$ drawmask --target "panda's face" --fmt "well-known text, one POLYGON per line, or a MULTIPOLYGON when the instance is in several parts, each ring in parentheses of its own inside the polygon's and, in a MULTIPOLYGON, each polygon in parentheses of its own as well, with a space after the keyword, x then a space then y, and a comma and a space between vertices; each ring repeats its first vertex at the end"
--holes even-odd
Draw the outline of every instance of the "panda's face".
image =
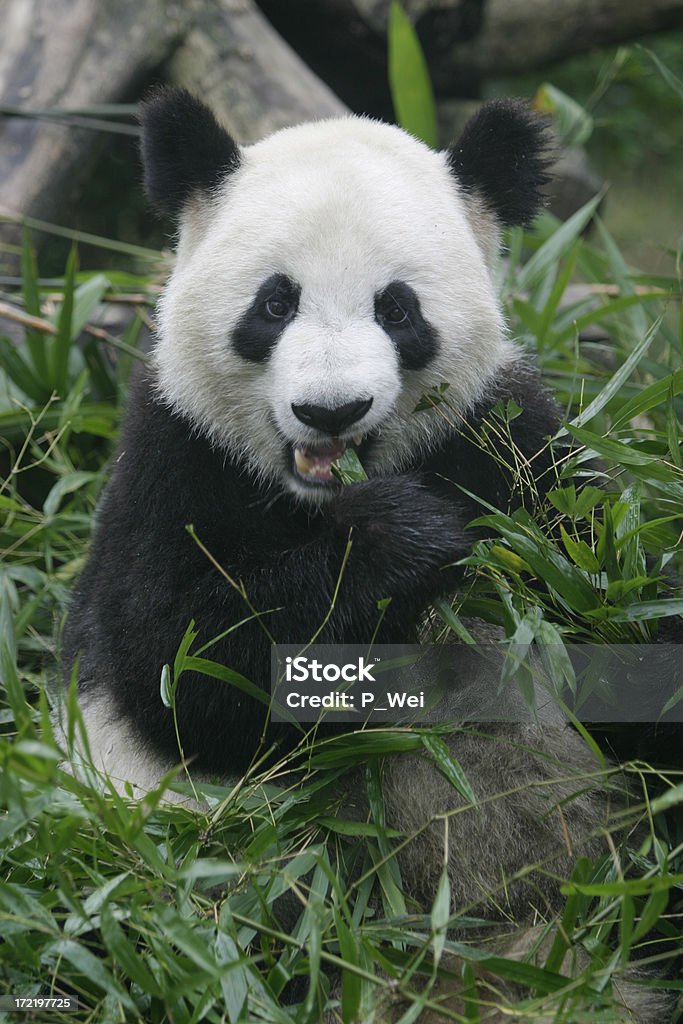
POLYGON ((434 152, 396 128, 357 117, 289 128, 241 151, 239 165, 213 194, 194 195, 183 208, 177 264, 160 307, 156 360, 159 388, 166 401, 261 479, 312 502, 323 500, 337 485, 330 466, 349 445, 355 447, 368 476, 398 471, 438 443, 448 426, 440 411, 414 412, 421 397, 434 386, 448 382, 450 406, 465 412, 511 356, 485 256, 485 240, 474 233, 472 218, 443 154, 434 152))

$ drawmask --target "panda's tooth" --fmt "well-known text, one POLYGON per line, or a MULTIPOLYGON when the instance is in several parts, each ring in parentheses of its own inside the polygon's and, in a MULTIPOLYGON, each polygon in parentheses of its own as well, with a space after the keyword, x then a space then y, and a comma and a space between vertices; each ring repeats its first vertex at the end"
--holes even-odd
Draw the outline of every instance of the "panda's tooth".
POLYGON ((362 433, 361 435, 360 433, 352 437, 353 442, 356 446, 360 445, 360 444, 362 440, 362 433))
POLYGON ((294 452, 294 458, 297 470, 303 475, 308 475, 313 467, 313 463, 312 460, 308 459, 301 449, 295 447, 294 452))

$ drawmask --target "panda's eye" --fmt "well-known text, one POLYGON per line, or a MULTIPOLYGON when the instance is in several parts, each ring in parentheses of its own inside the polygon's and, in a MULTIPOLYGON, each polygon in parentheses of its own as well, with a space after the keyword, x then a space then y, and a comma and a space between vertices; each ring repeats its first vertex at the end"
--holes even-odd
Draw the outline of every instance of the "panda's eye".
POLYGON ((374 295, 374 309, 376 322, 394 344, 398 352, 403 370, 414 370, 423 368, 433 359, 438 349, 438 336, 434 328, 425 318, 422 312, 418 296, 413 288, 406 282, 396 279, 374 295))
POLYGON ((385 322, 395 325, 401 324, 408 319, 408 315, 404 309, 396 303, 383 310, 382 316, 385 322))
POLYGON ((275 319, 283 319, 291 312, 292 306, 290 302, 285 298, 277 296, 272 296, 265 302, 265 308, 268 315, 275 319))
POLYGON ((379 323, 387 328, 396 327, 412 323, 411 313, 416 303, 416 298, 413 291, 402 282, 392 282, 392 283, 382 291, 375 295, 375 314, 379 323))

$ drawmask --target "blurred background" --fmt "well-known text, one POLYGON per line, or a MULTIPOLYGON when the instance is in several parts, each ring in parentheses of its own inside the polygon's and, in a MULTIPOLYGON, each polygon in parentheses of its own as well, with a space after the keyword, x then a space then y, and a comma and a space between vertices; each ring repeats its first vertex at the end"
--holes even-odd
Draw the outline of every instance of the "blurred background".
MULTIPOLYGON (((62 272, 70 241, 54 232, 61 227, 156 249, 166 242, 170 229, 155 222, 146 209, 140 188, 135 104, 151 85, 161 82, 181 83, 209 102, 239 141, 250 142, 276 127, 349 110, 389 120, 398 119, 396 91, 419 96, 422 86, 402 25, 413 26, 426 62, 436 110, 436 136, 429 137, 429 111, 409 126, 436 144, 447 144, 482 100, 501 95, 523 96, 554 113, 564 149, 551 195, 552 210, 564 218, 606 184, 601 213, 627 258, 646 271, 658 272, 666 263, 665 249, 677 249, 681 218, 681 170, 683 166, 683 2, 675 0, 457 0, 404 0, 402 8, 388 0, 148 0, 143 5, 135 0, 4 0, 0 60, 0 251, 0 272, 11 278, 16 271, 19 249, 17 229, 7 222, 32 217, 45 274, 62 272)), ((136 252, 80 245, 81 266, 129 265, 136 252)))

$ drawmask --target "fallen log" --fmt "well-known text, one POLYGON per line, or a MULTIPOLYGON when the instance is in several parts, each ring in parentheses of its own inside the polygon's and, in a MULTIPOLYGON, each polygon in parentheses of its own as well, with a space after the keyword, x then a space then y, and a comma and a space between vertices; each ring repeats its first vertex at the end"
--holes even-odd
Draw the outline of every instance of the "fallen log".
MULTIPOLYGON (((16 257, 11 250, 20 240, 16 222, 25 216, 63 224, 73 222, 72 210, 79 201, 79 190, 101 148, 101 133, 77 125, 93 121, 74 117, 70 123, 50 116, 56 111, 86 112, 102 105, 137 101, 152 81, 167 78, 187 86, 211 104, 239 140, 248 141, 278 127, 302 120, 344 113, 345 107, 278 35, 250 0, 117 0, 116 4, 99 0, 3 0, 3 32, 0 36, 0 217, 13 219, 16 223, 0 223, 0 262, 6 271, 16 269, 16 257), (30 117, 15 116, 25 110, 30 117)), ((122 127, 135 134, 137 129, 130 123, 122 127)))
MULTIPOLYGON (((513 74, 544 66, 576 54, 683 26, 683 0, 552 0, 403 0, 403 6, 418 30, 437 92, 443 96, 478 98, 483 79, 513 74)), ((387 117, 388 91, 381 85, 386 79, 386 35, 391 0, 288 0, 259 0, 259 4, 279 31, 314 69, 355 109, 387 117)))
MULTIPOLYGON (((0 36, 0 105, 4 110, 24 108, 30 111, 88 108, 132 98, 143 81, 164 60, 186 30, 181 5, 161 0, 120 0, 115 5, 94 0, 5 0, 3 7, 3 32, 0 36)), ((86 174, 100 139, 99 133, 46 119, 0 116, 0 212, 5 216, 21 217, 27 214, 46 220, 63 220, 64 204, 75 183, 86 174)), ((6 243, 16 241, 16 227, 0 224, 0 239, 6 243)))
POLYGON ((308 120, 341 115, 349 111, 328 86, 322 82, 280 36, 250 0, 193 0, 189 5, 192 25, 184 40, 164 69, 165 77, 201 97, 218 115, 239 142, 252 142, 277 129, 308 120))
MULTIPOLYGON (((646 34, 683 27, 683 0, 590 0, 552 0, 486 0, 477 6, 469 2, 453 3, 448 0, 414 0, 421 11, 417 30, 430 40, 428 47, 434 50, 435 84, 454 89, 460 76, 484 79, 493 76, 512 75, 559 61, 574 55, 638 38, 646 34), (480 6, 481 18, 461 39, 449 31, 449 8, 461 8, 480 6)), ((360 7, 374 0, 352 0, 360 7)), ((455 25, 462 25, 459 15, 455 25)))

